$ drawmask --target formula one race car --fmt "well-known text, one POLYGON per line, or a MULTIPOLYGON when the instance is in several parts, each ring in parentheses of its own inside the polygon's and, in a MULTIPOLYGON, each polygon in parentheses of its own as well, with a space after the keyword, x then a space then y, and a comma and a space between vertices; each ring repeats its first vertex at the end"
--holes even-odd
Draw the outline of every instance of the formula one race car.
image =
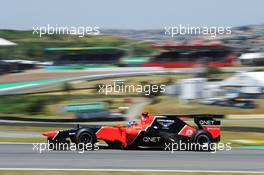
POLYGON ((170 143, 183 142, 189 142, 203 144, 215 143, 220 141, 220 121, 213 118, 222 118, 223 115, 204 114, 194 115, 159 115, 149 116, 147 112, 143 112, 140 122, 129 122, 127 126, 121 125, 112 126, 110 125, 103 126, 77 127, 69 130, 65 130, 45 132, 42 135, 46 136, 49 143, 73 143, 77 144, 81 143, 85 144, 89 143, 94 144, 99 140, 105 141, 110 148, 118 148, 129 149, 141 147, 163 147, 166 142, 170 143), (188 124, 182 119, 187 118, 194 118, 194 122, 198 127, 194 127, 188 124))

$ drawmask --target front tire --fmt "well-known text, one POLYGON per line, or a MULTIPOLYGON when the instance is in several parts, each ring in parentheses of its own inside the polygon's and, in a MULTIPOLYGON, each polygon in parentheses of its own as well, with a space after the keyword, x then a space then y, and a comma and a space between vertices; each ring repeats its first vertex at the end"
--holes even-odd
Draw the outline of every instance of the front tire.
POLYGON ((83 149, 82 145, 83 146, 89 144, 88 146, 90 147, 90 145, 93 150, 94 146, 94 143, 95 145, 97 138, 96 140, 96 136, 93 131, 88 128, 84 128, 77 131, 75 138, 75 142, 78 146, 78 148, 83 149))

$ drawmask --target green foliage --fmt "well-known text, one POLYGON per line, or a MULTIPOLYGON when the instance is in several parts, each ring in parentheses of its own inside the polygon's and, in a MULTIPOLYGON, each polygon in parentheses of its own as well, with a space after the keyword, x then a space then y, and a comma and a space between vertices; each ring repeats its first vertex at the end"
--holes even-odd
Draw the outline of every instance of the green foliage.
POLYGON ((20 96, 1 96, 0 107, 0 113, 15 114, 25 114, 34 115, 41 114, 45 113, 45 109, 46 105, 53 104, 54 104, 65 99, 65 96, 60 95, 54 96, 50 95, 32 96, 18 95, 20 96))
POLYGON ((219 75, 224 73, 220 68, 216 67, 207 67, 204 73, 204 77, 209 78, 215 78, 219 75))
POLYGON ((128 49, 132 49, 132 56, 148 56, 152 54, 153 52, 154 54, 155 49, 150 47, 149 48, 150 43, 140 43, 138 44, 132 45, 132 48, 128 48, 128 49))
POLYGON ((65 82, 62 86, 62 90, 69 93, 70 91, 74 89, 74 88, 71 83, 67 82, 65 82))
POLYGON ((171 85, 174 84, 174 79, 171 77, 167 77, 169 78, 166 78, 165 82, 163 84, 167 85, 171 85))
MULTIPOLYGON (((126 39, 110 36, 101 35, 97 36, 85 36, 81 38, 77 36, 69 35, 45 35, 41 37, 37 35, 33 35, 33 31, 27 31, 5 30, 0 30, 0 34, 1 38, 4 38, 18 44, 16 47, 10 48, 0 48, 0 59, 22 59, 44 61, 49 61, 54 59, 54 56, 45 52, 44 49, 50 47, 118 47, 126 49, 133 49, 128 46, 133 42, 126 39)), ((152 53, 152 49, 149 48, 149 44, 144 43, 134 46, 133 50, 133 54, 138 55, 148 55, 152 53)))
POLYGON ((34 100, 31 104, 30 102, 27 108, 26 111, 26 112, 32 115, 39 114, 43 114, 44 112, 45 106, 47 103, 48 102, 44 99, 38 99, 34 100))

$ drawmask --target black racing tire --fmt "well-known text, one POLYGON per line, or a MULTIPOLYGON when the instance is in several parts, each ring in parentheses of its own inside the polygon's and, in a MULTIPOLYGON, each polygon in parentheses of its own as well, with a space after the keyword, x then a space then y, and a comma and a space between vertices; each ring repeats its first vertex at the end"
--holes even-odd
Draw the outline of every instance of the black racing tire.
MULTIPOLYGON (((94 144, 96 143, 97 139, 95 134, 91 129, 87 128, 81 128, 83 129, 79 129, 76 134, 75 136, 75 140, 74 138, 76 144, 80 145, 81 144, 91 144, 91 147, 94 148, 94 144)), ((79 147, 79 148, 83 149, 80 147, 79 147)))
POLYGON ((199 145, 197 147, 197 145, 192 148, 195 151, 211 151, 212 149, 211 144, 212 146, 213 140, 212 135, 207 131, 203 130, 199 130, 193 134, 191 138, 191 143, 195 143, 199 145))

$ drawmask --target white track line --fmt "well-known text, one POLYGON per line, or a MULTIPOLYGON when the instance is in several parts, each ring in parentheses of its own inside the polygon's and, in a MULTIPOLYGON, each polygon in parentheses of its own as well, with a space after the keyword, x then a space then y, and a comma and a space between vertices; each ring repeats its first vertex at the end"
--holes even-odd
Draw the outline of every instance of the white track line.
MULTIPOLYGON (((24 142, 0 142, 0 145, 11 145, 9 144, 14 145, 31 145, 36 143, 24 142)), ((44 142, 43 141, 43 143, 44 143, 44 142)))
POLYGON ((244 171, 220 170, 221 171, 215 170, 162 170, 144 169, 83 169, 75 168, 77 169, 70 168, 72 169, 56 168, 0 168, 0 171, 40 171, 92 171, 111 172, 165 172, 184 173, 182 172, 191 173, 231 173, 242 173, 244 174, 253 173, 255 174, 264 173, 264 171, 244 171))
POLYGON ((31 83, 33 84, 21 85, 19 85, 14 87, 4 88, 0 89, 0 92, 5 91, 17 89, 28 87, 35 86, 39 84, 35 84, 31 83))

